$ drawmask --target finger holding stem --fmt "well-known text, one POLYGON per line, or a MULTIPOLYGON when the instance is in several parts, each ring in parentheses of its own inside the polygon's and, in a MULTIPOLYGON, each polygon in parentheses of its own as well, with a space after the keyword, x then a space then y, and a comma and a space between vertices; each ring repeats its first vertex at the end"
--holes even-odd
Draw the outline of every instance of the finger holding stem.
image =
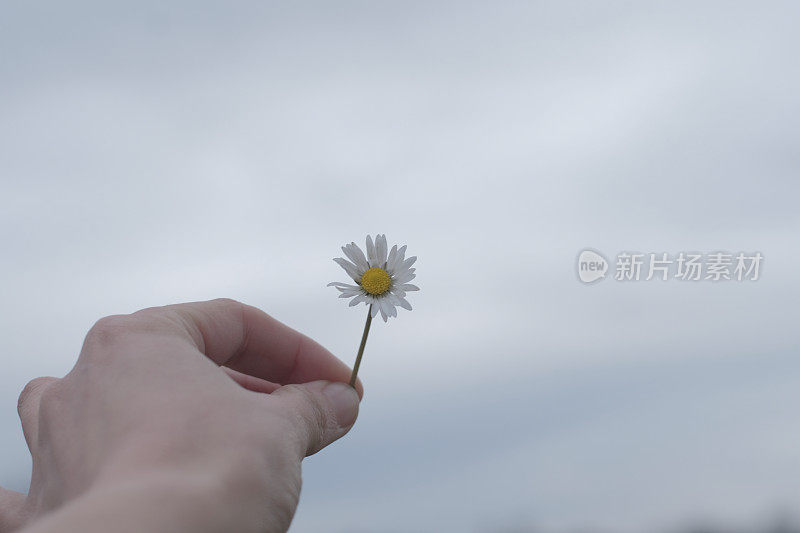
POLYGON ((372 305, 371 303, 368 309, 367 317, 361 341, 358 352, 349 383, 351 387, 355 388, 358 370, 361 362, 370 327, 372 318, 372 305))

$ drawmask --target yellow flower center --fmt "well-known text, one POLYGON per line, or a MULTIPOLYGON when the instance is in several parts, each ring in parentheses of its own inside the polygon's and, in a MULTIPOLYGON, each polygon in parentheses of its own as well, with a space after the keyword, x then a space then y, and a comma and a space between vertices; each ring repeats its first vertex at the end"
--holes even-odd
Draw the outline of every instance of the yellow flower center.
POLYGON ((369 293, 373 295, 379 295, 384 293, 389 290, 391 282, 388 273, 382 269, 377 267, 373 267, 365 271, 361 279, 361 286, 369 293))

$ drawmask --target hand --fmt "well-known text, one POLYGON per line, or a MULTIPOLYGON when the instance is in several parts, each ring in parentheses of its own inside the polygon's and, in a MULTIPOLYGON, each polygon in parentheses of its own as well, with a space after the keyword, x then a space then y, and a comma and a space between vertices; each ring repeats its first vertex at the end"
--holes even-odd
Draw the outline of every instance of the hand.
POLYGON ((361 385, 355 391, 346 384, 350 370, 323 347, 255 308, 228 299, 145 309, 132 314, 103 318, 89 331, 76 364, 64 378, 37 378, 27 385, 20 396, 19 411, 25 437, 33 458, 33 473, 28 496, 0 489, 0 533, 27 525, 26 532, 75 531, 111 531, 274 532, 287 530, 297 506, 301 486, 300 461, 346 434, 357 416, 361 385))

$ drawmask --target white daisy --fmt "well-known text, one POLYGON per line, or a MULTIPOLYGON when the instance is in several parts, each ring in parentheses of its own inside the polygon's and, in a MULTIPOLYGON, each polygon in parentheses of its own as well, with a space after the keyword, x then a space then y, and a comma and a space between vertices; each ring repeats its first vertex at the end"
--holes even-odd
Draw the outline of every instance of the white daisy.
POLYGON ((352 298, 349 305, 354 306, 362 302, 371 306, 371 317, 376 317, 379 311, 385 323, 391 315, 397 317, 396 305, 411 311, 411 306, 405 298, 406 292, 420 290, 417 286, 407 283, 415 278, 415 268, 411 267, 416 260, 416 256, 405 258, 406 245, 399 248, 395 244, 387 254, 387 241, 385 235, 377 235, 374 244, 369 234, 366 238, 367 255, 353 242, 341 248, 349 261, 343 257, 334 259, 356 283, 356 285, 336 282, 327 284, 337 288, 341 293, 339 298, 352 298))

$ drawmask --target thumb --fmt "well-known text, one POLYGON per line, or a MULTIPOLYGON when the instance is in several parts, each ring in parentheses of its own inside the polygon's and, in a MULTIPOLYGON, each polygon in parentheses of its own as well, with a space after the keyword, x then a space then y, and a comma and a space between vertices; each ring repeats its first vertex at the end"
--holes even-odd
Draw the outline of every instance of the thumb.
POLYGON ((269 396, 274 406, 287 416, 298 437, 298 444, 301 448, 300 452, 307 456, 315 453, 346 434, 353 425, 358 414, 360 398, 356 390, 344 383, 325 381, 316 381, 308 383, 282 386, 269 396))
POLYGON ((4 533, 13 531, 20 527, 24 519, 22 511, 26 496, 25 494, 10 490, 0 487, 0 533, 4 533))

